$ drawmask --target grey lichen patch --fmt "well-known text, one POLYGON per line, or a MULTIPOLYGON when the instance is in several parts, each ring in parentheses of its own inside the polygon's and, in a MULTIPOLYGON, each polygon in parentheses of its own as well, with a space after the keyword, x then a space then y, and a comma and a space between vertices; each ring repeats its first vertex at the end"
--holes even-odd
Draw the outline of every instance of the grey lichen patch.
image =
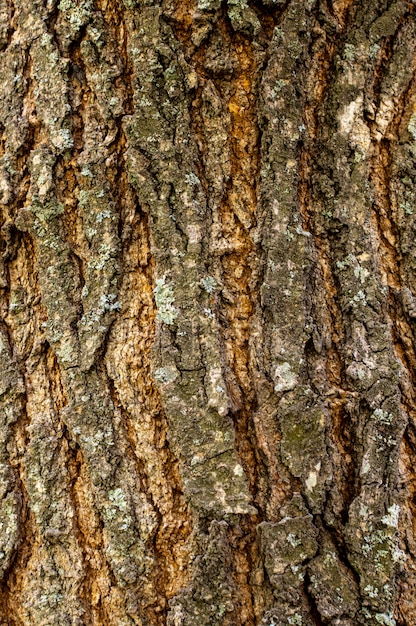
POLYGON ((398 529, 399 521, 400 507, 397 503, 393 503, 393 504, 389 506, 387 510, 387 514, 381 518, 382 523, 391 528, 398 529))
POLYGON ((391 424, 394 418, 393 414, 378 408, 373 412, 374 413, 370 416, 377 421, 383 424, 391 424))
POLYGON ((220 8, 221 2, 220 0, 198 0, 198 2, 197 6, 199 10, 204 11, 208 10, 210 11, 217 10, 220 8))
POLYGON ((365 252, 358 258, 352 253, 348 255, 345 259, 341 261, 337 261, 336 266, 341 271, 347 268, 351 268, 353 271, 354 277, 359 280, 359 284, 364 284, 370 275, 370 270, 364 265, 370 260, 370 256, 365 252))
POLYGON ((178 309, 174 306, 175 298, 172 284, 166 282, 166 277, 164 276, 161 278, 156 280, 154 291, 153 289, 157 311, 157 319, 169 325, 173 324, 179 313, 178 309))

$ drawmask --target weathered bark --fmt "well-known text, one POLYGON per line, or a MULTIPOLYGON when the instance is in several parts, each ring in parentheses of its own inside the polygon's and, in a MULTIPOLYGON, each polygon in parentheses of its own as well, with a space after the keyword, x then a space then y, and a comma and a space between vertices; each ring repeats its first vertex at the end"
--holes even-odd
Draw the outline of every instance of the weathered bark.
POLYGON ((9 626, 83 625, 150 626, 412 625, 416 623, 416 374, 416 191, 416 6, 405 0, 258 0, 0 0, 0 192, 1 222, 0 293, 0 623, 9 626))

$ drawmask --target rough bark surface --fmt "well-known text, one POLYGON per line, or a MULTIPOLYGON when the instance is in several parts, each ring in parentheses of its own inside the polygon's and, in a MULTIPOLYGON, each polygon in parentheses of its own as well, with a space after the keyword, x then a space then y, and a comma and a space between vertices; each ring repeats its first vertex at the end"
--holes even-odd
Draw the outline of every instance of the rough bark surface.
POLYGON ((416 623, 416 191, 416 4, 403 0, 0 0, 0 623, 6 626, 308 626, 411 625, 416 623))

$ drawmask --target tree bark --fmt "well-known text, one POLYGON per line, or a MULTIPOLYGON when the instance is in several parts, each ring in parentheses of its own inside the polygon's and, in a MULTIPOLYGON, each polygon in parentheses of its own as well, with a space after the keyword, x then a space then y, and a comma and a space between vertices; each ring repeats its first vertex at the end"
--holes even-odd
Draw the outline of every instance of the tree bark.
POLYGON ((9 626, 158 626, 409 625, 416 624, 416 341, 416 5, 408 0, 107 0, 0 0, 0 244, 0 623, 9 626))

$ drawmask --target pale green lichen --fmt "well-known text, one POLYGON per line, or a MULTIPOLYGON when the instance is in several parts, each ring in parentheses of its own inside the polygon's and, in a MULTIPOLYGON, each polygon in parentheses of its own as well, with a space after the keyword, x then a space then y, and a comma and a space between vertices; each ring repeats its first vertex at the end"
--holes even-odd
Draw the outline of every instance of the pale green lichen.
MULTIPOLYGON (((399 204, 399 208, 407 215, 413 215, 414 211, 413 207, 410 202, 406 201, 404 202, 399 204)), ((415 126, 415 133, 416 131, 416 124, 415 126)))
POLYGON ((364 589, 364 593, 370 598, 374 599, 378 597, 379 595, 379 589, 371 585, 367 585, 364 589))
POLYGON ((414 113, 410 118, 408 125, 408 130, 412 136, 415 141, 416 139, 416 113, 414 113))
POLYGON ((287 537, 287 541, 291 544, 292 547, 296 547, 301 544, 301 540, 294 534, 293 533, 289 533, 287 537))
POLYGON ((354 269, 354 274, 357 279, 358 277, 361 283, 362 283, 367 279, 370 274, 370 272, 365 268, 357 264, 357 265, 354 269))
POLYGON ((158 381, 162 383, 168 383, 172 382, 177 378, 178 374, 177 369, 171 366, 159 368, 154 372, 154 378, 158 381))
POLYGON ((92 9, 92 2, 88 0, 76 3, 72 0, 61 0, 58 6, 59 9, 69 21, 71 28, 76 32, 84 25, 86 24, 90 17, 92 9))
POLYGON ((88 268, 98 270, 103 270, 108 262, 114 255, 114 247, 111 245, 106 243, 102 243, 99 248, 97 256, 88 262, 88 268))
POLYGON ((201 280, 201 283, 205 291, 210 294, 214 293, 217 287, 217 284, 216 279, 210 276, 207 276, 201 280))
POLYGON ((383 409, 376 409, 371 416, 379 422, 385 424, 391 424, 393 420, 393 416, 392 414, 382 410, 383 409))
MULTIPOLYGON (((110 219, 112 216, 111 212, 107 210, 108 211, 103 211, 98 213, 96 217, 96 221, 99 223, 102 223, 104 219, 110 219)), ((100 197, 98 194, 97 197, 100 197)))
POLYGON ((90 193, 84 190, 80 190, 78 193, 78 203, 80 207, 85 207, 87 206, 89 201, 90 193))
POLYGON ((276 367, 275 373, 275 377, 276 383, 274 388, 276 392, 288 391, 294 388, 296 384, 297 380, 297 376, 292 370, 290 363, 284 361, 282 364, 276 367))
POLYGON ((211 10, 218 9, 220 5, 220 0, 198 0, 198 4, 197 5, 199 10, 211 10))
POLYGON ((200 185, 200 180, 195 174, 191 172, 191 173, 185 175, 185 182, 186 182, 191 185, 195 186, 196 185, 200 185))
POLYGON ((380 530, 370 531, 364 539, 362 546, 362 553, 365 558, 371 559, 374 565, 374 570, 376 575, 390 571, 394 564, 394 560, 393 556, 397 548, 397 540, 392 530, 380 530))
MULTIPOLYGON (((117 300, 117 296, 114 294, 110 294, 106 295, 102 295, 100 298, 98 307, 89 311, 84 315, 82 317, 80 322, 82 326, 92 327, 95 322, 99 322, 105 312, 113 312, 118 311, 122 308, 122 304, 117 300)), ((84 287, 82 291, 83 297, 88 297, 88 288, 84 287)))
POLYGON ((246 0, 228 0, 227 12, 234 30, 243 32, 250 36, 257 34, 261 27, 259 20, 255 12, 249 6, 246 0))
POLYGON ((354 61, 356 57, 357 53, 357 51, 356 46, 348 43, 344 46, 343 54, 343 58, 348 61, 354 61))
POLYGON ((271 92, 272 99, 273 98, 275 98, 281 91, 286 85, 288 81, 284 79, 277 79, 275 83, 275 85, 271 92))
POLYGON ((125 496, 121 488, 116 488, 116 489, 109 491, 108 495, 109 499, 118 509, 122 511, 126 511, 128 506, 127 503, 125 496))
POLYGON ((398 528, 399 517, 400 511, 400 507, 396 502, 388 508, 386 516, 382 517, 381 521, 386 525, 394 528, 398 528))
POLYGON ((395 626, 396 622, 392 614, 390 612, 389 614, 385 613, 377 613, 375 616, 376 621, 380 624, 381 624, 385 626, 395 626))
POLYGON ((87 177, 93 178, 93 174, 89 168, 88 166, 84 166, 81 170, 81 172, 80 172, 82 176, 87 177))
POLYGON ((112 294, 104 295, 104 293, 101 297, 99 302, 100 306, 100 310, 105 311, 118 311, 122 308, 122 304, 117 301, 117 294, 112 294))
POLYGON ((157 319, 169 325, 173 324, 179 313, 177 309, 174 305, 174 301, 175 303, 173 288, 171 284, 166 283, 166 277, 156 279, 156 285, 153 291, 155 297, 155 301, 157 309, 157 319))
MULTIPOLYGON (((341 271, 342 271, 351 266, 353 269, 354 276, 359 279, 363 284, 370 275, 370 271, 366 268, 361 265, 355 255, 349 254, 344 260, 340 260, 336 262, 336 267, 341 271)), ((360 294, 363 292, 359 292, 360 294)), ((361 298, 361 296, 358 297, 361 298)))
POLYGON ((350 301, 349 303, 353 308, 357 308, 360 305, 366 306, 367 302, 366 295, 364 291, 360 290, 350 301))

